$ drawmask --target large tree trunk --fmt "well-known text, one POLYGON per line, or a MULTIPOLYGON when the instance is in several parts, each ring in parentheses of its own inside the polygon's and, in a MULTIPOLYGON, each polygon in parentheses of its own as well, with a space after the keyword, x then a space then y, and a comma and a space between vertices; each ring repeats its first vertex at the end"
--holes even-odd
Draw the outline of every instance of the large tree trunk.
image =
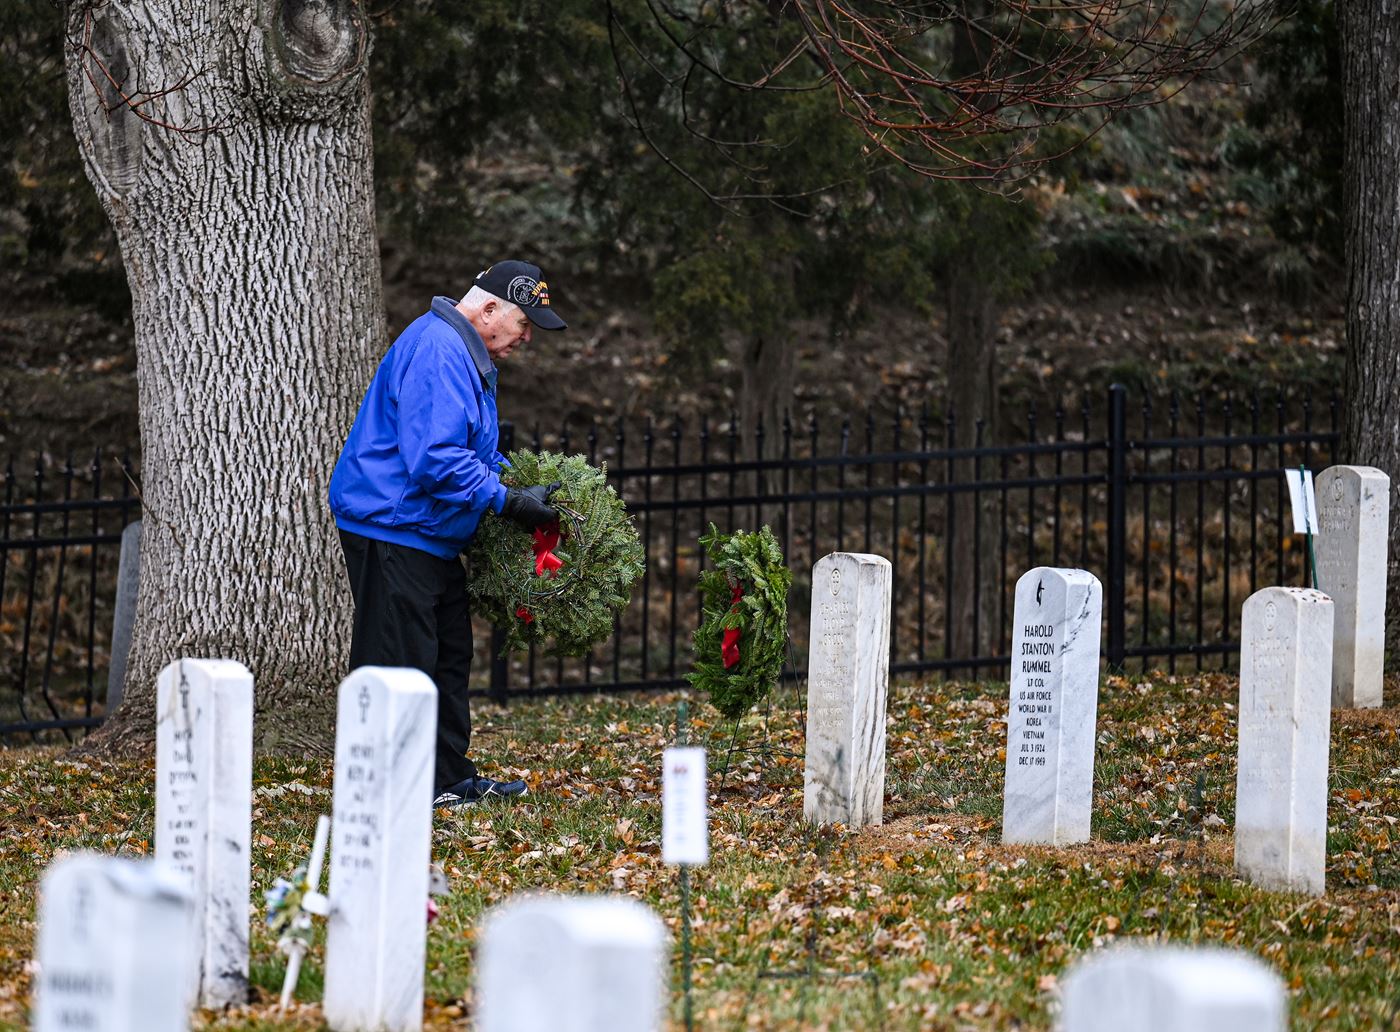
POLYGON ((384 337, 373 203, 365 15, 352 0, 134 0, 70 5, 68 71, 73 120, 88 172, 117 233, 133 297, 142 439, 143 556, 136 626, 123 705, 95 739, 99 748, 143 746, 153 738, 155 677, 161 666, 181 656, 225 657, 244 662, 255 674, 260 745, 297 750, 323 747, 332 734, 333 688, 345 670, 349 598, 326 494, 329 475, 384 337), (102 69, 128 91, 181 87, 136 109, 122 102, 102 69))
POLYGON ((1378 467, 1390 476, 1392 487, 1389 542, 1387 646, 1393 657, 1400 642, 1400 488, 1400 0, 1344 0, 1339 4, 1346 111, 1345 188, 1345 243, 1348 272, 1345 462, 1378 467))

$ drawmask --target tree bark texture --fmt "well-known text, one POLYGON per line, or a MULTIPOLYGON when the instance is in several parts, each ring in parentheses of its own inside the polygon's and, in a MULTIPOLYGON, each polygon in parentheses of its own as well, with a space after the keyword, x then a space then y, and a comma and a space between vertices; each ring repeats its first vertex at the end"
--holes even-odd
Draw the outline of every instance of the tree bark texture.
POLYGON ((1339 4, 1345 101, 1344 223, 1347 270, 1347 337, 1345 462, 1378 467, 1391 477, 1388 585, 1387 647, 1393 657, 1400 642, 1400 489, 1400 0, 1344 0, 1339 4))
MULTIPOLYGON (((745 454, 751 454, 759 427, 763 428, 765 457, 772 457, 780 447, 782 422, 792 403, 795 380, 797 344, 789 326, 781 325, 776 328, 752 329, 739 339, 740 393, 740 425, 745 437, 745 454)), ((796 263, 790 253, 780 250, 768 258, 763 269, 755 273, 766 277, 777 297, 794 298, 798 288, 796 263)))
POLYGON ((95 739, 97 748, 145 747, 153 738, 155 679, 160 668, 178 656, 232 658, 254 671, 261 746, 291 750, 322 749, 333 733, 333 694, 348 655, 349 595, 326 495, 329 476, 385 336, 373 202, 367 61, 369 24, 358 3, 341 0, 110 0, 69 5, 68 77, 74 126, 88 172, 118 236, 132 294, 138 365, 144 523, 141 584, 124 703, 95 739), (136 102, 158 93, 138 109, 122 101, 112 80, 136 102))
MULTIPOLYGON (((961 449, 995 442, 999 414, 998 397, 999 373, 995 349, 999 310, 994 277, 976 257, 975 247, 954 264, 947 290, 948 388, 947 407, 953 419, 953 446, 961 449)), ((946 604, 951 608, 950 656, 960 659, 998 653, 997 605, 999 540, 994 510, 996 495, 990 491, 979 497, 971 491, 954 494, 952 527, 945 529, 945 546, 955 552, 946 604)), ((955 476, 958 483, 971 484, 978 477, 974 459, 961 459, 955 465, 955 476)), ((1000 472, 995 459, 982 461, 981 479, 998 479, 1000 472)))
POLYGON ((747 338, 742 344, 740 425, 745 438, 745 454, 751 454, 758 428, 762 426, 764 437, 764 457, 771 458, 781 449, 783 419, 792 404, 794 386, 796 343, 790 333, 779 332, 747 338))
MULTIPOLYGON (((960 230, 948 262, 949 276, 947 289, 948 387, 947 409, 954 417, 954 447, 963 448, 993 444, 997 436, 999 371, 995 343, 1000 310, 1001 266, 992 244, 983 241, 995 239, 993 228, 982 224, 983 202, 974 195, 961 209, 960 230)), ((986 651, 999 655, 999 627, 994 623, 997 611, 999 541, 994 513, 995 495, 954 494, 953 526, 944 546, 956 550, 946 604, 951 610, 950 657, 974 658, 986 651)), ((963 8, 967 21, 953 29, 951 67, 960 75, 975 76, 986 66, 986 40, 969 28, 990 18, 990 4, 977 0, 963 8)), ((976 463, 971 458, 954 464, 958 482, 971 484, 976 476, 976 463)), ((983 460, 981 479, 996 479, 1001 471, 983 460)))

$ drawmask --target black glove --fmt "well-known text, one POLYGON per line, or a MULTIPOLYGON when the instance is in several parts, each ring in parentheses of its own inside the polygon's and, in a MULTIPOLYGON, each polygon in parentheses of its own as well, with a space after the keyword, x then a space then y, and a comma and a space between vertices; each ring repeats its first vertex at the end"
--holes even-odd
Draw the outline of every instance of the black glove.
POLYGON ((562 482, 557 481, 552 484, 535 486, 524 488, 507 488, 507 495, 502 511, 502 515, 512 519, 527 529, 534 529, 548 524, 558 518, 556 511, 548 505, 548 498, 562 486, 562 482))

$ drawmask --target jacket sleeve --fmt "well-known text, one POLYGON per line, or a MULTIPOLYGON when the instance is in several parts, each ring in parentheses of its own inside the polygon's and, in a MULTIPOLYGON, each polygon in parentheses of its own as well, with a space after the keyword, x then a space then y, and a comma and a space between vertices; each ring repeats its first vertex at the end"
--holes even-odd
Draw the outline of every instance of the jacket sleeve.
POLYGON ((401 381, 398 399, 398 445, 411 480, 428 494, 441 501, 476 511, 501 511, 507 491, 495 470, 486 466, 472 446, 472 437, 483 430, 484 417, 477 399, 477 393, 463 362, 429 332, 423 333, 401 381))

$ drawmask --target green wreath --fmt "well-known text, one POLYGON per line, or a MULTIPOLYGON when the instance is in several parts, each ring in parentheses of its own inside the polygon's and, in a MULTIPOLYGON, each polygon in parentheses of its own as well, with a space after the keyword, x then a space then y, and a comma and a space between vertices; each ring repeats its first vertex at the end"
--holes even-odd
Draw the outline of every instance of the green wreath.
POLYGON ((606 471, 590 465, 583 456, 521 450, 510 453, 500 479, 509 487, 562 483, 549 502, 560 514, 559 526, 532 532, 492 512, 482 518, 468 555, 471 565, 469 592, 475 612, 506 630, 505 651, 539 645, 550 656, 581 656, 613 633, 616 614, 629 603, 633 586, 646 569, 642 544, 621 499, 606 482, 606 471))
POLYGON ((708 533, 699 539, 713 565, 699 576, 703 619, 693 638, 694 670, 687 677, 694 688, 707 692, 712 704, 727 718, 736 720, 770 692, 781 676, 787 650, 787 597, 792 578, 778 543, 767 525, 757 532, 720 533, 712 522, 708 533))

